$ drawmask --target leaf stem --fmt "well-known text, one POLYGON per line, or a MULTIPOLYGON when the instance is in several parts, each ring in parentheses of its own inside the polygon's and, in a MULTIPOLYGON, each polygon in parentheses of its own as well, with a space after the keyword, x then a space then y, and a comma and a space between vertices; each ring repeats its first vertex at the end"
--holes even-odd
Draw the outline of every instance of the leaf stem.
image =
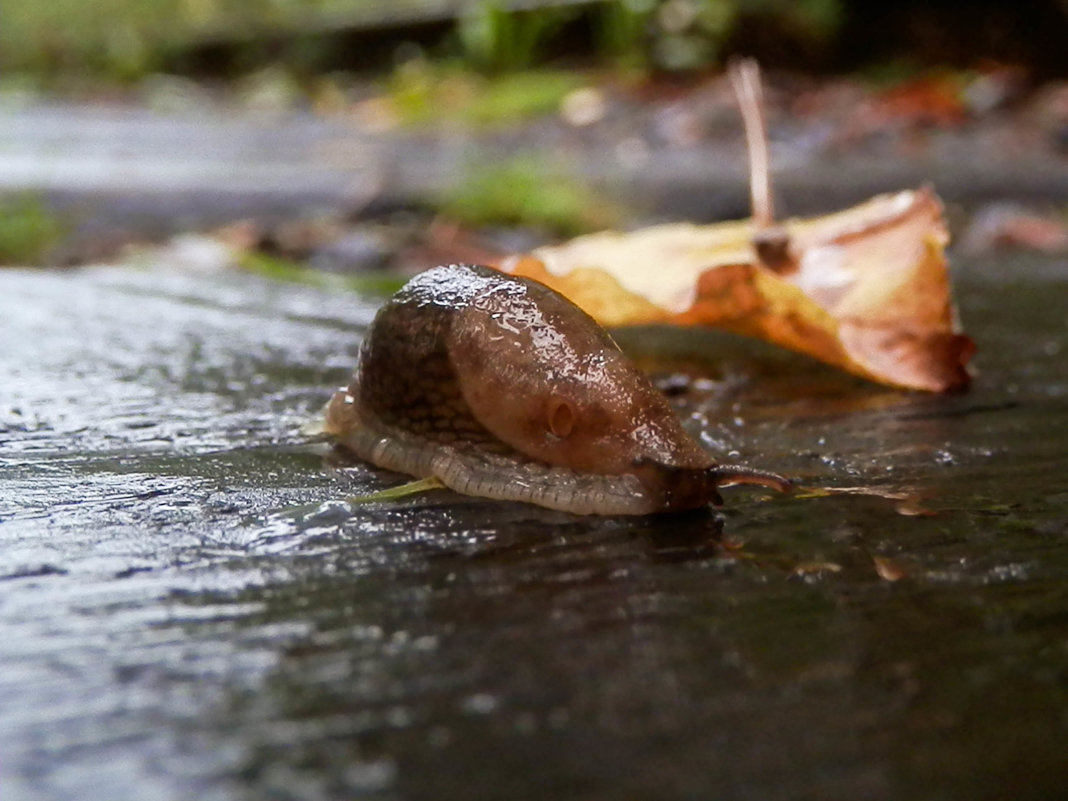
POLYGON ((759 229, 771 227, 774 223, 774 208, 771 186, 766 120, 764 115, 763 96, 759 65, 755 59, 748 58, 732 61, 728 68, 728 75, 736 95, 743 121, 749 158, 752 213, 755 226, 759 229))
POLYGON ((759 64, 753 58, 732 61, 728 68, 728 74, 736 95, 743 120, 749 158, 753 228, 752 245, 763 265, 781 274, 790 273, 797 269, 797 264, 791 253, 790 236, 784 227, 776 225, 771 179, 767 131, 759 64))

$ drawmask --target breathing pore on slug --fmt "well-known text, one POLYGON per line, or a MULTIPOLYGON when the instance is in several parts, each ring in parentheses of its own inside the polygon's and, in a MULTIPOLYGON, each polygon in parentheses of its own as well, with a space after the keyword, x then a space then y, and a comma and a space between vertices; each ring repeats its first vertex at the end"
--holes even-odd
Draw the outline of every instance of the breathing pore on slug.
POLYGON ((409 281, 378 313, 361 348, 353 383, 335 393, 327 409, 326 432, 366 462, 421 478, 434 476, 456 492, 504 500, 516 500, 580 514, 642 514, 683 510, 721 502, 717 487, 734 483, 755 483, 785 491, 790 482, 781 476, 741 466, 720 465, 684 431, 666 399, 626 357, 603 328, 566 298, 541 284, 479 266, 453 265, 430 270, 409 281))

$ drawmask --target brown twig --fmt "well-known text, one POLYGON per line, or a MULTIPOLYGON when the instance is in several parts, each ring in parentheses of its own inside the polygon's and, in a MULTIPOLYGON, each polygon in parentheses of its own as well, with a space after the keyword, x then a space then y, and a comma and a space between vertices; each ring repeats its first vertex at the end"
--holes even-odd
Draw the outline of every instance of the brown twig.
POLYGON ((770 173, 766 125, 763 106, 763 96, 759 64, 753 59, 741 59, 730 62, 728 74, 737 98, 742 116, 749 157, 751 202, 754 222, 760 229, 774 225, 774 211, 770 180, 770 173))
POLYGON ((759 64, 753 59, 741 59, 730 62, 728 74, 738 102, 743 121, 749 159, 752 214, 755 230, 753 243, 759 257, 766 266, 781 272, 791 269, 793 265, 789 252, 789 236, 785 230, 775 224, 774 203, 772 190, 767 132, 759 64))

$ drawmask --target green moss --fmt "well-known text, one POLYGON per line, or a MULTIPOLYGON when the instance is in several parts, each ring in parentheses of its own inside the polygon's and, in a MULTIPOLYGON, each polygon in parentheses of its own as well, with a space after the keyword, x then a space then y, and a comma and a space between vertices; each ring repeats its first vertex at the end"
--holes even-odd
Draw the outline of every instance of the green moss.
POLYGON ((404 284, 404 277, 394 273, 383 271, 368 272, 357 275, 339 275, 309 268, 292 260, 256 252, 248 252, 238 257, 238 266, 270 279, 279 281, 353 290, 362 294, 388 296, 397 291, 404 284))
POLYGON ((0 264, 38 265, 43 263, 49 251, 65 232, 66 227, 45 205, 40 198, 33 195, 18 195, 13 197, 0 199, 0 264))
POLYGON ((473 98, 466 111, 466 116, 470 121, 480 124, 492 124, 542 114, 555 112, 566 95, 581 86, 581 79, 572 73, 537 71, 502 76, 487 83, 482 91, 473 98))
POLYGON ((312 285, 322 285, 331 277, 322 273, 307 268, 295 261, 258 252, 250 251, 240 255, 237 260, 238 265, 244 269, 270 279, 293 283, 300 283, 312 285))
POLYGON ((617 205, 594 192, 588 186, 536 159, 520 158, 510 162, 476 169, 444 197, 441 204, 443 212, 469 225, 516 225, 543 228, 557 235, 569 236, 609 227, 618 222, 621 210, 617 205))
POLYGON ((491 77, 482 76, 456 64, 432 65, 424 60, 414 60, 399 67, 388 81, 387 91, 394 108, 403 123, 413 125, 425 124, 444 120, 473 125, 492 126, 527 119, 534 116, 555 112, 566 95, 583 85, 582 77, 572 72, 541 70, 504 74, 491 77))

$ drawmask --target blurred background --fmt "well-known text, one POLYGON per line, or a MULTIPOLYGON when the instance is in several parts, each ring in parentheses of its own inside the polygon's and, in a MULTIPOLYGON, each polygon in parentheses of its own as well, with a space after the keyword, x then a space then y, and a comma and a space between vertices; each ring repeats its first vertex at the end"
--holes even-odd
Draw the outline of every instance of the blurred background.
POLYGON ((1015 3, 951 0, 879 2, 852 0, 415 0, 105 0, 92 6, 72 0, 44 4, 12 2, 6 7, 0 42, 2 67, 42 86, 139 81, 154 73, 181 73, 213 78, 233 78, 263 65, 282 65, 299 80, 336 70, 388 68, 399 59, 410 58, 415 44, 436 57, 462 59, 467 65, 483 69, 525 68, 564 58, 573 66, 624 65, 651 70, 686 71, 713 69, 730 53, 742 51, 760 58, 769 66, 838 71, 887 66, 888 62, 975 68, 981 59, 1013 63, 1045 77, 1063 75, 1068 59, 1064 50, 1066 9, 1063 0, 1025 0, 1015 3))
POLYGON ((0 732, 0 797, 5 801, 318 799, 571 801, 1064 799, 1068 780, 1068 324, 1068 0, 453 0, 1 0, 0 7, 0 732), (725 68, 736 55, 760 59, 778 214, 824 216, 880 193, 931 185, 943 200, 954 239, 948 253, 961 319, 978 346, 972 391, 942 396, 883 387, 764 344, 705 330, 636 329, 619 338, 669 395, 683 422, 719 457, 862 493, 775 499, 733 488, 721 513, 634 519, 583 517, 435 492, 389 505, 346 501, 403 480, 309 443, 304 427, 351 374, 364 331, 406 274, 443 262, 478 261, 603 228, 632 229, 667 219, 708 222, 749 216, 748 168, 741 119, 725 68))
POLYGON ((58 0, 7 3, 0 21, 0 258, 8 262, 65 263, 112 257, 125 245, 245 220, 244 242, 342 270, 393 263, 401 245, 424 237, 430 220, 477 228, 509 227, 455 255, 520 247, 607 226, 629 227, 657 219, 742 217, 747 211, 740 121, 722 69, 733 55, 755 56, 765 68, 776 187, 786 214, 817 213, 881 192, 931 181, 950 204, 954 227, 973 248, 1010 240, 1054 250, 1067 247, 1064 226, 1068 140, 1068 4, 1064 0, 892 2, 849 0, 313 0, 58 0), (341 236, 353 222, 399 211, 416 215, 390 218, 387 234, 341 236))

